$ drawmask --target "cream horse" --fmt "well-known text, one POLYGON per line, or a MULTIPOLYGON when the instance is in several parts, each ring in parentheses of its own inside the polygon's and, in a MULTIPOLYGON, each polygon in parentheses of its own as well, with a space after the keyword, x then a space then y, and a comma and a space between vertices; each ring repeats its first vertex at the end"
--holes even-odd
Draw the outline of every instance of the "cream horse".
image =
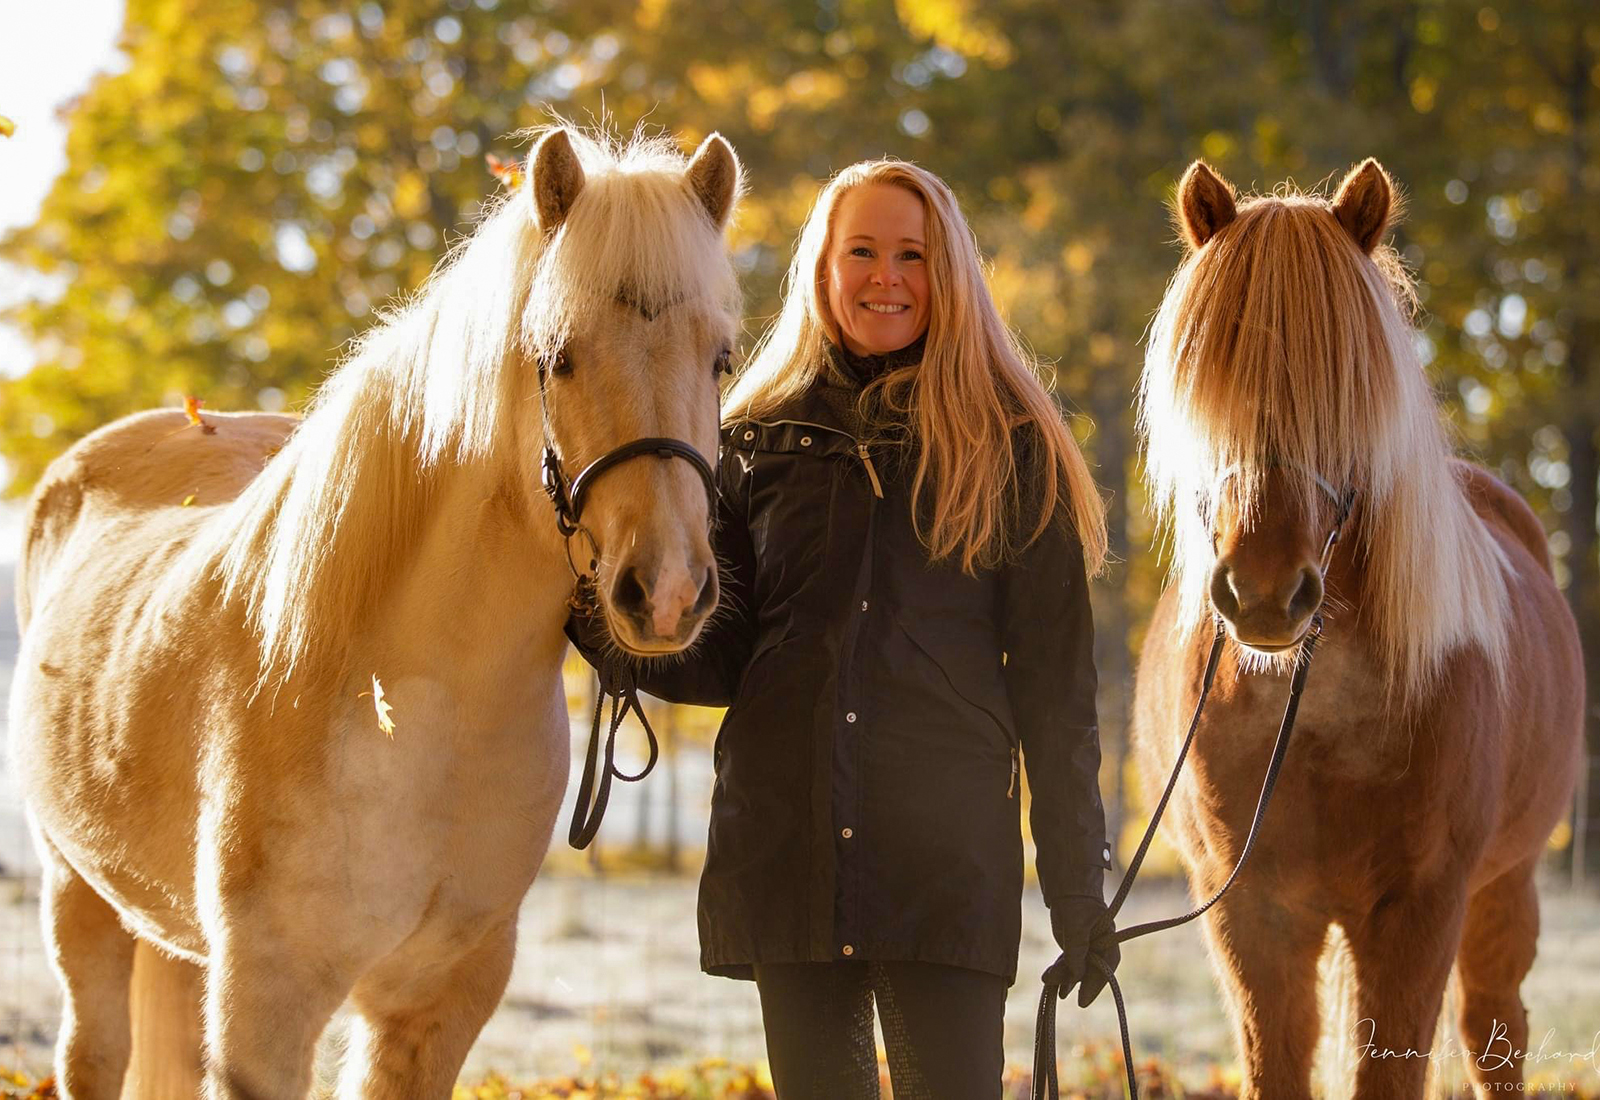
MULTIPOLYGON (((722 238, 741 180, 732 149, 714 134, 689 162, 658 142, 614 148, 559 128, 542 137, 522 185, 438 271, 414 302, 373 329, 323 388, 310 415, 142 413, 100 429, 51 465, 31 501, 18 589, 23 636, 11 706, 12 750, 44 869, 43 932, 65 996, 56 1067, 62 1096, 77 1100, 118 1097, 132 1046, 128 992, 137 947, 141 960, 203 967, 204 1087, 208 1098, 302 1098, 310 1086, 315 1045, 330 1016, 348 999, 355 1014, 341 1097, 446 1097, 481 1026, 498 1005, 511 968, 518 906, 543 861, 569 770, 569 728, 560 673, 572 573, 538 469, 547 428, 569 472, 637 437, 673 437, 715 457, 718 379, 736 323, 737 285, 722 238)), ((706 490, 691 463, 643 456, 611 470, 594 487, 584 519, 599 562, 599 592, 619 644, 640 655, 681 650, 717 602, 706 490)))

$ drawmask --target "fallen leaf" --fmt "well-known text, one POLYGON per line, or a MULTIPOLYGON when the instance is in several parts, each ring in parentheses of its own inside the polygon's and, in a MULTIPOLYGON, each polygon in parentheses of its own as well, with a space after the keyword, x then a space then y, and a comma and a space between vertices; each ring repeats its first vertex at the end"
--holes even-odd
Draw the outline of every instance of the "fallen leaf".
POLYGON ((8 138, 14 135, 15 129, 15 125, 12 120, 4 116, 0 116, 0 135, 8 138))
POLYGON ((379 727, 386 735, 392 739, 396 727, 391 715, 392 706, 385 699, 383 689, 375 673, 372 678, 374 705, 378 718, 379 727))
POLYGON ((491 153, 486 155, 486 162, 491 173, 507 188, 513 190, 520 188, 522 181, 522 165, 515 159, 505 161, 491 153))
POLYGON ((181 506, 186 507, 191 506, 196 498, 196 494, 191 493, 183 500, 181 506))
POLYGON ((190 425, 200 427, 205 434, 214 434, 217 430, 215 426, 205 421, 201 416, 199 411, 204 401, 197 397, 186 395, 183 399, 184 411, 190 425))

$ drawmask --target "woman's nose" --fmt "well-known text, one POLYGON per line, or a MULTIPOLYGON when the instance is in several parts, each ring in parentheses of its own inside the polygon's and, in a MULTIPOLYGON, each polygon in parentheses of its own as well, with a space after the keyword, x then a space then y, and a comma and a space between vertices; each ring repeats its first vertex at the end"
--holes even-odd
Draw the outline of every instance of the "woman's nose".
POLYGON ((891 286, 899 281, 899 274, 892 260, 883 256, 874 266, 872 274, 874 282, 885 287, 891 286))

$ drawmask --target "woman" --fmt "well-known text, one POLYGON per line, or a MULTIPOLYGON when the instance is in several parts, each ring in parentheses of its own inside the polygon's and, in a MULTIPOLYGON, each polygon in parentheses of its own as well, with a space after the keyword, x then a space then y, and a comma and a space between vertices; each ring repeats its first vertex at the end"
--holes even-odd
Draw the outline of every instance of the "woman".
MULTIPOLYGON (((715 749, 716 781, 699 913, 703 969, 758 982, 774 1084, 781 1100, 878 1096, 872 1006, 879 1006, 896 1097, 971 1099, 1000 1095, 1004 998, 1016 972, 1023 873, 1019 813, 1019 756, 1027 762, 1040 878, 1063 956, 1049 976, 1090 1001, 1104 980, 1084 973, 1090 945, 1115 966, 1101 886, 1109 855, 1099 794, 1092 628, 1085 574, 1098 571, 1106 551, 1102 505, 1078 448, 988 293, 975 241, 949 188, 929 172, 899 161, 873 161, 846 168, 822 192, 802 232, 780 316, 727 398, 720 470, 721 611, 687 660, 645 664, 639 686, 671 701, 729 706, 715 749)), ((593 643, 602 636, 593 622, 578 630, 593 643)))

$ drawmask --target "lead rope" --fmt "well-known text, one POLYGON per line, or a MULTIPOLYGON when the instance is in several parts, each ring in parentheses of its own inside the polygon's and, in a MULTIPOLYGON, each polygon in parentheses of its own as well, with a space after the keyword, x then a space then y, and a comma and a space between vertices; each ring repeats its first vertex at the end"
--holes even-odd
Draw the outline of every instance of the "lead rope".
MULTIPOLYGON (((1287 704, 1244 848, 1226 882, 1207 902, 1183 915, 1149 922, 1115 932, 1114 939, 1118 944, 1193 921, 1219 901, 1237 879, 1252 850, 1284 760, 1314 651, 1324 626, 1320 614, 1313 617, 1311 630, 1304 639, 1292 678, 1287 704)), ((1216 634, 1207 661, 1200 694, 1186 736, 1166 786, 1128 870, 1105 916, 1112 922, 1123 905, 1150 846, 1196 734, 1203 707, 1212 685, 1226 636, 1221 618, 1216 618, 1216 634)), ((1060 1100, 1056 1054, 1056 1006, 1060 986, 1047 982, 1042 992, 1036 1022, 1032 1094, 1033 1100, 1060 1100)), ((1115 976, 1102 958, 1091 950, 1087 960, 1108 982, 1117 1009, 1129 1100, 1139 1100, 1124 998, 1115 976)), ((1325 561, 1334 541, 1330 539, 1324 554, 1325 561)))
MULTIPOLYGON (((596 673, 595 703, 583 772, 578 789, 569 831, 569 844, 578 851, 587 848, 597 833, 608 804, 613 778, 632 783, 641 780, 652 771, 659 757, 659 743, 639 700, 636 674, 626 655, 614 650, 603 655, 596 673), (617 769, 614 762, 617 731, 630 712, 636 714, 647 738, 650 753, 643 769, 631 774, 617 769), (602 721, 607 699, 611 702, 608 728, 605 735, 604 767, 597 773, 602 721)), ((574 611, 592 614, 596 611, 592 578, 579 574, 569 606, 574 611)))

